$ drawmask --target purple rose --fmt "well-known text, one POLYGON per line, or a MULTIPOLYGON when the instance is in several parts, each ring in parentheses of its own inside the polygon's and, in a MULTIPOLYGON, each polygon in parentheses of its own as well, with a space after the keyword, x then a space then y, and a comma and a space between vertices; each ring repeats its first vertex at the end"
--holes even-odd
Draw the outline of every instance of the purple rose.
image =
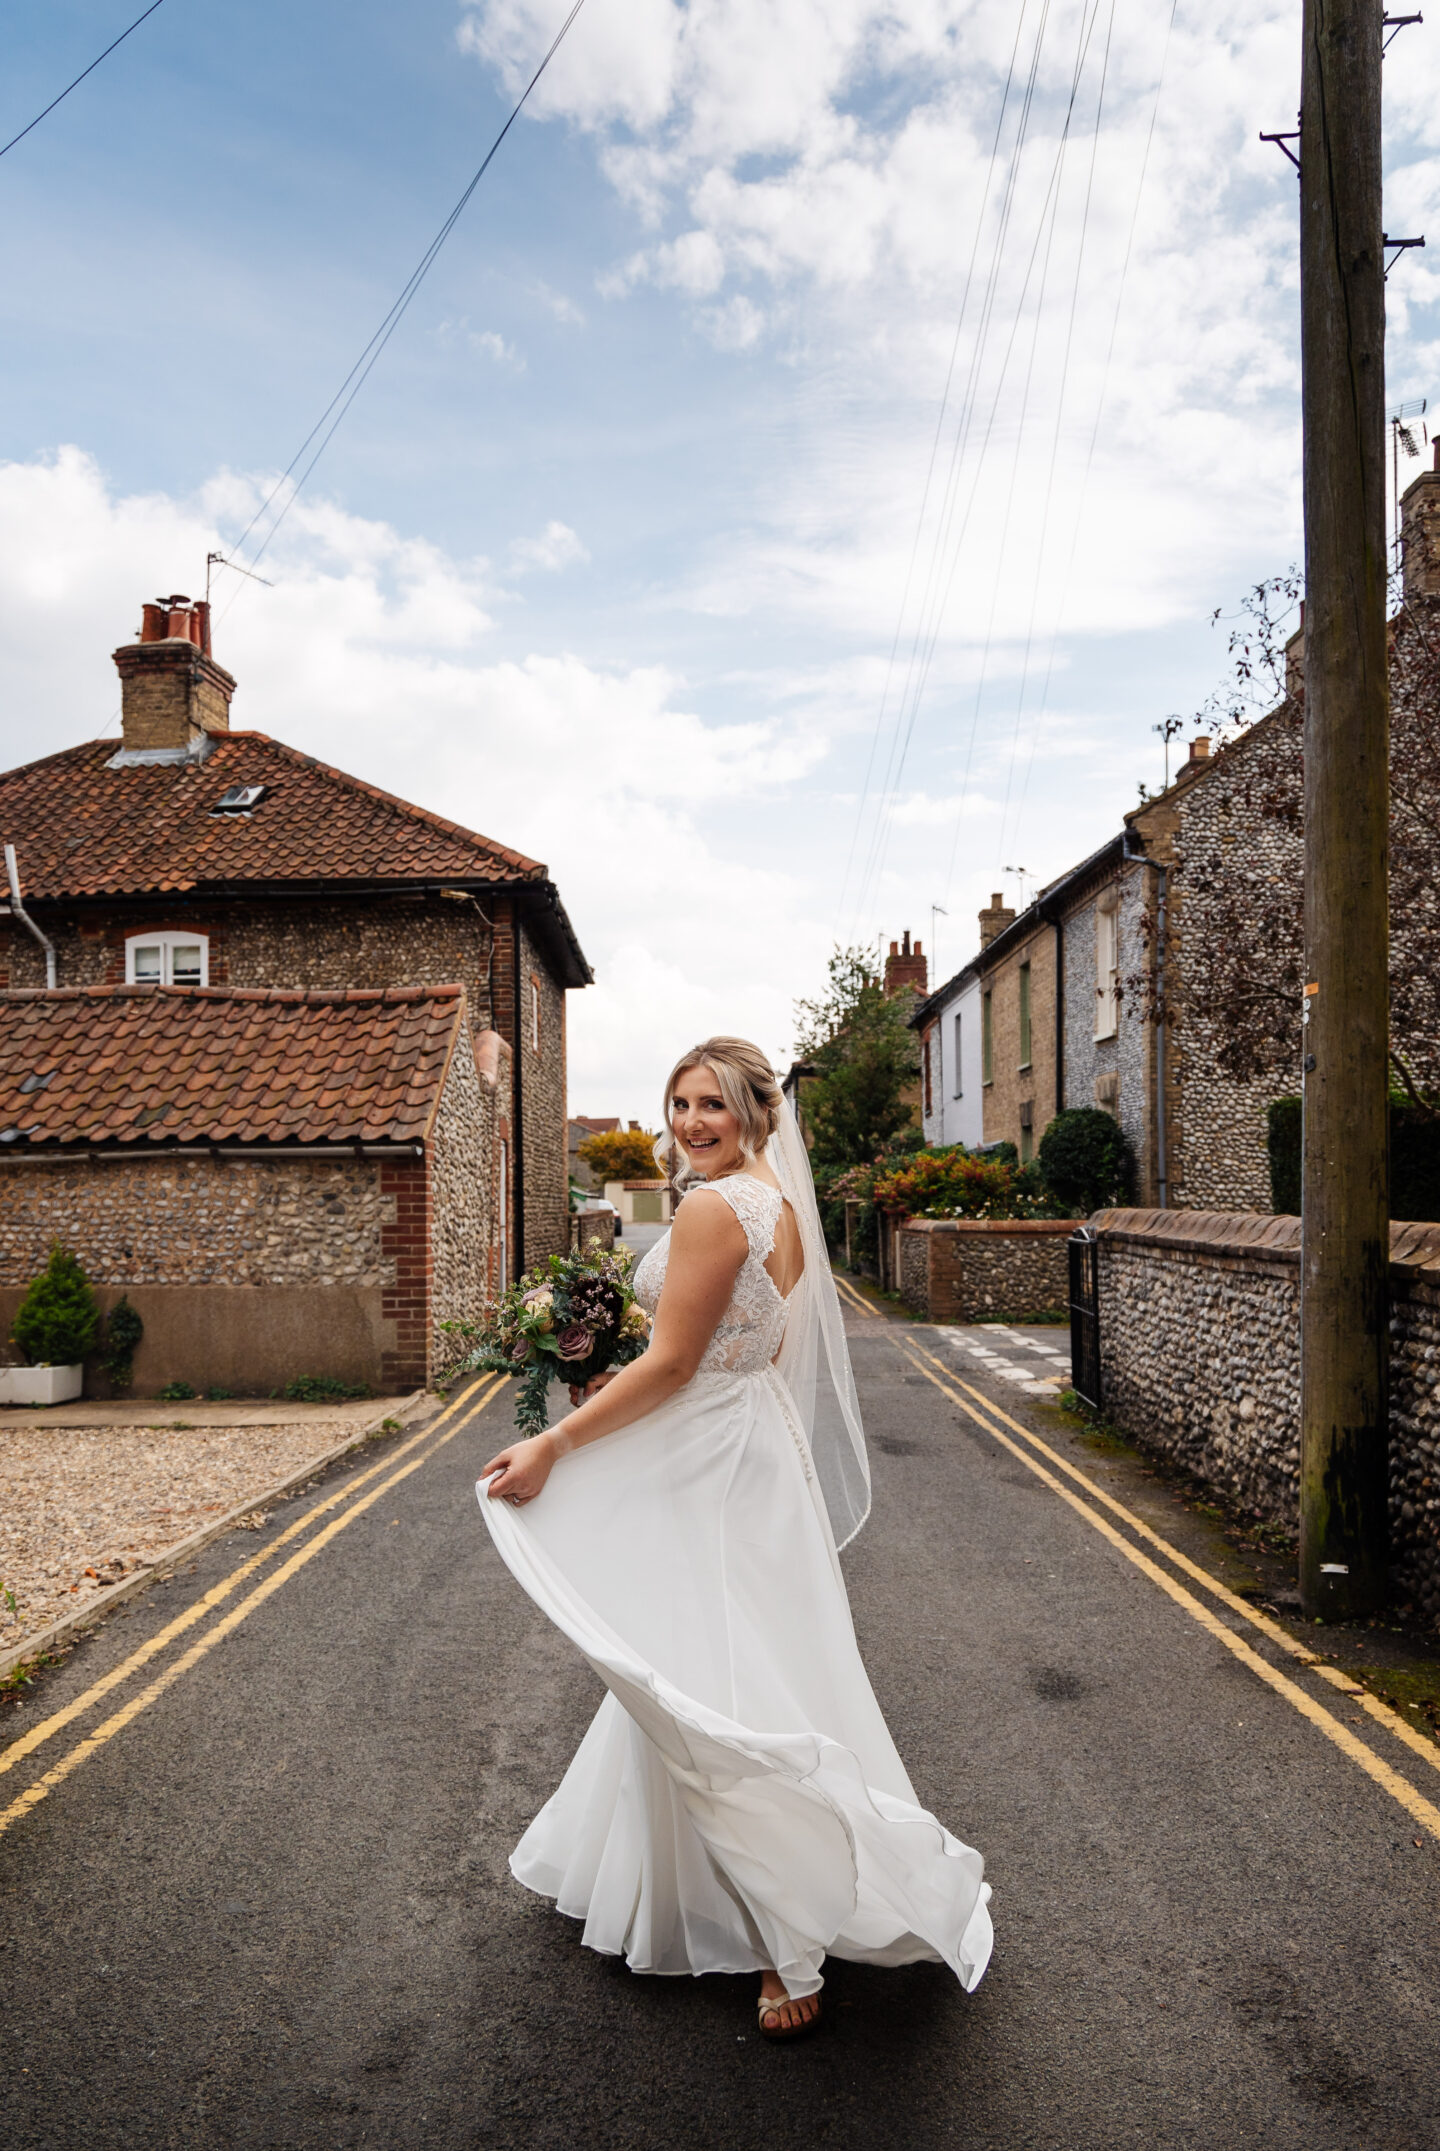
POLYGON ((556 1340, 559 1358, 568 1361, 575 1361, 585 1358, 593 1348, 593 1338, 591 1332, 582 1324, 572 1322, 560 1331, 556 1340))
POLYGON ((530 1358, 530 1346, 526 1340, 522 1339, 513 1344, 509 1356, 513 1362, 522 1363, 530 1358))

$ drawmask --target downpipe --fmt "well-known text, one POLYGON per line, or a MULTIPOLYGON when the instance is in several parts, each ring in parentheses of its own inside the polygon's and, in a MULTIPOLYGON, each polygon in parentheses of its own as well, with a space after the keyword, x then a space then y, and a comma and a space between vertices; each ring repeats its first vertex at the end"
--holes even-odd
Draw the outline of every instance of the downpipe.
POLYGON ((47 990, 54 990, 57 985, 57 956, 55 947, 26 910, 21 897, 15 846, 7 842, 4 846, 4 858, 10 894, 10 908, 12 915, 19 919, 45 953, 47 990))

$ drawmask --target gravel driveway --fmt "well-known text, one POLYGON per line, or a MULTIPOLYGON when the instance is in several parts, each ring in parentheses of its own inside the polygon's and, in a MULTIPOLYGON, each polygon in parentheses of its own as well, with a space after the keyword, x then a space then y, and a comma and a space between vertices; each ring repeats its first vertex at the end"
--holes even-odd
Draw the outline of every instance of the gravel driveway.
POLYGON ((274 1404, 67 1407, 55 1412, 0 1412, 0 1654, 46 1629, 140 1567, 154 1566, 169 1548, 380 1422, 391 1409, 397 1416, 410 1400, 400 1398, 313 1407, 285 1406, 280 1420, 274 1404))

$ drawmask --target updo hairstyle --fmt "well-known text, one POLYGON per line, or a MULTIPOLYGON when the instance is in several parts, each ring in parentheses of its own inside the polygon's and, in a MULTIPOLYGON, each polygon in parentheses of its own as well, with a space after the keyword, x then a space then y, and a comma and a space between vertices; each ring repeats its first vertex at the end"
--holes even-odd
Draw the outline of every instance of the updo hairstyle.
POLYGON ((661 1133, 655 1145, 656 1155, 678 1190, 704 1179, 685 1160, 672 1128, 672 1099, 678 1081, 689 1068, 705 1065, 713 1070, 721 1098, 739 1123, 741 1154, 749 1161, 760 1155, 779 1123, 782 1096, 777 1078, 765 1055, 754 1044, 736 1037, 720 1036, 707 1039, 681 1056, 665 1084, 661 1133))

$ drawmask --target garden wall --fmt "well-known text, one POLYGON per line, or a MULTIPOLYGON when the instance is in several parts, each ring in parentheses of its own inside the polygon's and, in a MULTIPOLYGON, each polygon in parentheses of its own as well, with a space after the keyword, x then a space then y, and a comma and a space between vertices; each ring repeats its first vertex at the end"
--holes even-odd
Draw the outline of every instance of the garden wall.
MULTIPOLYGON (((1102 1404, 1105 1417, 1238 1499, 1255 1514, 1290 1531, 1296 1526, 1300 1421, 1300 1219, 1249 1213, 1116 1210, 1097 1213, 1102 1404)), ((1440 1224, 1394 1224, 1391 1228, 1391 1562, 1398 1590, 1440 1627, 1440 1224)))
POLYGON ((1072 1220, 1038 1219, 1027 1220, 907 1219, 898 1230, 898 1290, 906 1303, 940 1323, 1027 1319, 1065 1306, 1068 1296, 1068 1241, 1076 1229, 1072 1220))

